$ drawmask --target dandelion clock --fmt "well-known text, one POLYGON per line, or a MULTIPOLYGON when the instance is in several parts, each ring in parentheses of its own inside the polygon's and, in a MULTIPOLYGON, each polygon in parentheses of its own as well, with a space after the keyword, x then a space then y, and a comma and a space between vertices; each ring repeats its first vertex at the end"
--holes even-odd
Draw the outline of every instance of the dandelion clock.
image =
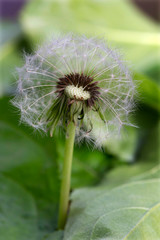
POLYGON ((63 229, 65 225, 67 214, 70 185, 70 180, 72 160, 74 141, 80 142, 84 139, 91 141, 99 148, 103 141, 114 134, 119 134, 120 130, 123 125, 131 125, 128 119, 128 115, 133 109, 133 97, 135 88, 129 72, 117 52, 113 50, 102 40, 94 38, 87 38, 83 36, 76 36, 71 34, 60 38, 52 39, 47 45, 46 43, 36 51, 34 55, 29 55, 25 56, 25 65, 18 69, 19 80, 18 81, 17 92, 12 102, 21 112, 21 122, 25 123, 40 131, 49 132, 51 137, 54 136, 54 132, 55 128, 60 127, 66 132, 65 152, 61 187, 59 213, 58 228, 63 229))

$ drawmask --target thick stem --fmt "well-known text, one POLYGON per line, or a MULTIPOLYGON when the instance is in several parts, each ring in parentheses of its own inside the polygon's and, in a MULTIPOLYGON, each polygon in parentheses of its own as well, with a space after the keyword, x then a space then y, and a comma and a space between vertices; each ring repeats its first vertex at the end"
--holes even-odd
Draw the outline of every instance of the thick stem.
POLYGON ((66 137, 65 149, 64 158, 63 168, 62 177, 61 187, 60 196, 59 216, 58 223, 58 229, 64 229, 64 228, 66 221, 67 216, 69 199, 70 185, 71 174, 72 162, 73 151, 75 135, 75 126, 73 122, 70 122, 67 128, 66 137))

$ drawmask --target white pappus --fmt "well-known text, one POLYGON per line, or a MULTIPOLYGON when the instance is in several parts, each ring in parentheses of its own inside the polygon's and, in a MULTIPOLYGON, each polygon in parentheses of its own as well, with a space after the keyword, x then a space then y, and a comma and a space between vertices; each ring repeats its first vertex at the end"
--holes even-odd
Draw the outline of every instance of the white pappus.
POLYGON ((41 47, 32 55, 25 55, 25 65, 18 69, 19 80, 16 95, 11 102, 21 111, 21 121, 29 125, 38 130, 49 131, 52 137, 54 129, 59 125, 65 128, 70 121, 74 122, 76 126, 76 138, 78 142, 85 138, 89 141, 94 141, 95 145, 100 146, 105 139, 113 134, 118 134, 123 125, 131 125, 128 119, 128 115, 133 109, 133 98, 135 90, 135 86, 131 76, 123 61, 117 52, 109 47, 105 41, 94 38, 88 38, 84 36, 76 36, 72 34, 58 38, 54 38, 48 43, 46 43, 41 47), (93 138, 96 134, 96 139, 93 138))

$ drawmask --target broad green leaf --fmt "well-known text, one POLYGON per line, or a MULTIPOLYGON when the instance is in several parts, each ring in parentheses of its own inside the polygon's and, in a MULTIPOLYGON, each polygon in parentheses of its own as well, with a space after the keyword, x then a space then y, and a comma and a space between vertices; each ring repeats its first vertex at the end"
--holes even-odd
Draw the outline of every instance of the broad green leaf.
POLYGON ((0 239, 5 240, 38 240, 37 217, 37 213, 35 204, 33 199, 31 195, 19 185, 13 181, 8 179, 0 174, 0 239))
MULTIPOLYGON (((144 231, 149 233, 149 236, 156 236, 155 240, 159 240, 160 232, 159 226, 160 222, 160 210, 159 206, 160 202, 160 179, 150 179, 144 181, 132 182, 109 191, 103 189, 99 190, 96 195, 92 195, 89 201, 85 202, 85 196, 88 195, 88 190, 84 190, 82 194, 78 194, 78 189, 72 196, 72 204, 66 228, 64 234, 64 240, 77 240, 81 239, 86 240, 100 240, 104 239, 115 240, 119 240, 123 239, 127 236, 131 236, 134 238, 125 238, 128 239, 140 239, 143 235, 144 231)), ((147 240, 153 238, 146 238, 147 240)))
POLYGON ((57 231, 53 232, 55 233, 50 234, 42 240, 63 240, 63 231, 61 230, 57 231))
POLYGON ((58 173, 53 154, 53 159, 46 153, 44 149, 30 138, 22 131, 15 127, 13 127, 6 123, 0 120, 0 129, 1 133, 0 138, 0 171, 4 173, 11 178, 17 181, 29 191, 31 192, 36 202, 38 209, 38 215, 39 229, 45 233, 49 232, 54 229, 56 225, 57 211, 57 207, 59 195, 59 180, 58 173))
POLYGON ((135 63, 134 69, 139 70, 144 70, 152 67, 153 63, 157 63, 159 41, 158 26, 148 18, 130 1, 126 0, 98 1, 87 0, 87 1, 82 0, 48 1, 40 1, 36 0, 27 4, 23 12, 22 11, 21 22, 25 31, 34 41, 45 39, 47 35, 62 33, 75 32, 81 34, 86 34, 90 36, 101 36, 112 42, 116 46, 122 47, 128 60, 130 60, 135 63))
POLYGON ((122 184, 135 181, 144 180, 149 179, 160 178, 160 167, 159 163, 136 163, 134 164, 127 165, 125 166, 121 166, 114 169, 106 174, 99 186, 103 187, 108 190, 121 185, 122 184))
MULTIPOLYGON (((150 175, 153 168, 153 172, 157 172, 159 168, 159 166, 155 165, 154 167, 155 163, 132 163, 134 164, 129 164, 124 166, 120 166, 114 169, 107 173, 106 174, 101 183, 100 182, 100 186, 102 186, 108 189, 112 189, 113 187, 120 186, 120 185, 136 179, 139 180, 143 179, 143 173, 144 175, 144 176, 148 176, 148 174, 150 175)), ((153 177, 152 175, 151 179, 153 177)), ((160 175, 159 176, 160 178, 160 175)))
POLYGON ((116 210, 108 214, 104 214, 101 218, 98 219, 92 231, 91 235, 90 240, 98 240, 102 239, 113 240, 119 239, 128 240, 135 240, 139 239, 152 240, 158 240, 160 237, 160 232, 159 228, 160 222, 160 203, 149 208, 137 207, 132 207, 116 210), (127 219, 127 224, 126 222, 127 219))
POLYGON ((130 164, 126 165, 118 166, 112 170, 107 172, 102 180, 98 185, 91 188, 83 188, 79 189, 79 191, 75 193, 80 205, 82 205, 81 204, 85 206, 90 200, 92 197, 94 200, 94 197, 101 193, 102 190, 108 191, 123 184, 128 184, 126 183, 142 180, 160 178, 160 168, 159 163, 133 163, 135 164, 130 164), (86 193, 86 189, 88 194, 84 194, 86 193), (83 199, 80 197, 83 196, 83 199))
POLYGON ((137 176, 132 177, 131 181, 132 179, 132 181, 136 181, 148 179, 160 178, 160 164, 158 164, 158 165, 141 174, 137 176))

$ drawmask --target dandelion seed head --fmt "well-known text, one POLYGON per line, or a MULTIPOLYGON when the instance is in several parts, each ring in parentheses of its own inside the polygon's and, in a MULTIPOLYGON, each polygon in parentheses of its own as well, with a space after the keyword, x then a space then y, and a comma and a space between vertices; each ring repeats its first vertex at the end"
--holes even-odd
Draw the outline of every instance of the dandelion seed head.
POLYGON ((21 121, 33 127, 33 128, 47 132, 49 130, 52 136, 53 129, 57 126, 61 126, 65 127, 71 120, 76 124, 76 138, 79 143, 85 138, 88 141, 94 141, 97 146, 100 146, 106 139, 114 134, 119 134, 120 130, 123 125, 130 125, 128 114, 133 111, 133 98, 135 91, 135 86, 130 73, 120 55, 109 47, 105 41, 94 38, 88 38, 84 36, 76 36, 71 34, 66 36, 58 38, 54 38, 49 42, 38 48, 33 55, 26 55, 24 67, 16 69, 19 77, 16 95, 12 102, 21 111, 21 121))

